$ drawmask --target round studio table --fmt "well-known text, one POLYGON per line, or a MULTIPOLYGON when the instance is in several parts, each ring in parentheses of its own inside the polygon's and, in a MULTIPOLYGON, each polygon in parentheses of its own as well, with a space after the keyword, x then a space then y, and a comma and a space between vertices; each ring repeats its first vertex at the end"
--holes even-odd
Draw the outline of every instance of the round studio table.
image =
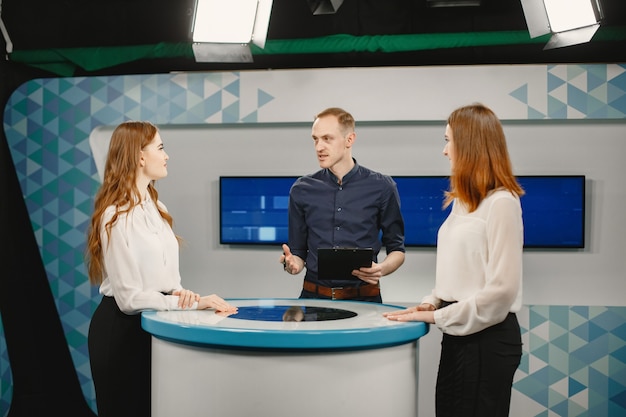
POLYGON ((417 322, 401 323, 387 320, 381 313, 405 308, 398 306, 365 302, 310 299, 228 299, 240 311, 228 317, 210 310, 198 311, 154 311, 142 313, 142 327, 152 335, 152 417, 191 416, 266 416, 270 417, 375 416, 413 417, 417 415, 417 391, 418 339, 429 331, 428 324, 417 322))

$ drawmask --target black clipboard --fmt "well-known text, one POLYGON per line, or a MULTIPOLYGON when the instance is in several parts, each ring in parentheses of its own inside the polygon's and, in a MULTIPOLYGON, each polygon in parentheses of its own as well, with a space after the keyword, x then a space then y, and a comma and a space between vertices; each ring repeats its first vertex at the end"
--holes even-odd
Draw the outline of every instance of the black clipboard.
POLYGON ((339 248, 318 248, 318 280, 360 280, 356 276, 352 275, 352 271, 361 267, 370 267, 373 260, 373 248, 348 248, 343 247, 339 248))

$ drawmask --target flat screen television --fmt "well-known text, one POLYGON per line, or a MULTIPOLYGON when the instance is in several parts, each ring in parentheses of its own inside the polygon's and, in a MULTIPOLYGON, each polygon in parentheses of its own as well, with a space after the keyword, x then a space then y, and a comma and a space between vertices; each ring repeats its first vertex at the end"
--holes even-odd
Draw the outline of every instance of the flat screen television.
POLYGON ((582 175, 537 175, 535 176, 517 176, 518 181, 527 193, 521 198, 522 212, 524 223, 524 247, 529 248, 585 248, 585 207, 586 177, 582 175))
MULTIPOLYGON (((220 180, 220 244, 279 245, 288 241, 288 202, 290 188, 297 176, 276 176, 232 177, 222 176, 220 180)), ((585 223, 585 175, 538 175, 534 176, 517 176, 518 180, 526 192, 521 201, 523 213, 525 248, 583 248, 585 223)), ((405 222, 405 243, 407 247, 436 247, 437 231, 449 213, 450 208, 442 209, 444 191, 448 189, 448 176, 392 176, 397 184, 401 202, 401 208, 405 222)))
POLYGON ((220 244, 279 245, 288 241, 288 204, 290 187, 298 177, 262 176, 246 177, 220 176, 219 181, 220 244))
POLYGON ((393 176, 397 186, 401 202, 401 210, 405 224, 405 246, 412 247, 432 247, 436 246, 437 231, 450 212, 450 207, 443 209, 444 192, 449 188, 449 178, 445 176, 393 176))

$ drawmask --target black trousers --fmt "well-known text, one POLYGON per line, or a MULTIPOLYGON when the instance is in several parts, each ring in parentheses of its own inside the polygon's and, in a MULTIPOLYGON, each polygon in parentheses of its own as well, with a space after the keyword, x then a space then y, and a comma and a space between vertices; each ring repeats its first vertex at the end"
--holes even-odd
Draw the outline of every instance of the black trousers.
POLYGON ((436 417, 507 417, 509 413, 512 384, 514 375, 520 363, 522 352, 521 334, 516 314, 510 313, 503 322, 470 336, 459 336, 443 335, 442 346, 436 389, 436 417))
POLYGON ((150 417, 151 411, 151 335, 141 328, 141 315, 127 315, 120 311, 113 297, 104 296, 91 319, 88 336, 88 345, 91 370, 95 389, 98 417, 150 417))

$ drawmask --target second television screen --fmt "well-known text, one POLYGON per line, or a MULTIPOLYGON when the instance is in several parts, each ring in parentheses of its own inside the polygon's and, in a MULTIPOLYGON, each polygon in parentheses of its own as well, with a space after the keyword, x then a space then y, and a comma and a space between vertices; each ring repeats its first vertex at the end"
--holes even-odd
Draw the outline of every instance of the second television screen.
MULTIPOLYGON (((288 213, 289 191, 297 177, 259 176, 255 177, 220 177, 220 244, 279 245, 288 241, 288 213)), ((523 213, 525 248, 584 248, 585 208, 585 175, 517 176, 526 193, 521 200, 523 213)), ((405 225, 405 243, 407 247, 435 247, 438 229, 450 212, 450 207, 443 209, 444 191, 448 189, 450 179, 446 176, 393 176, 398 188, 405 225)))

